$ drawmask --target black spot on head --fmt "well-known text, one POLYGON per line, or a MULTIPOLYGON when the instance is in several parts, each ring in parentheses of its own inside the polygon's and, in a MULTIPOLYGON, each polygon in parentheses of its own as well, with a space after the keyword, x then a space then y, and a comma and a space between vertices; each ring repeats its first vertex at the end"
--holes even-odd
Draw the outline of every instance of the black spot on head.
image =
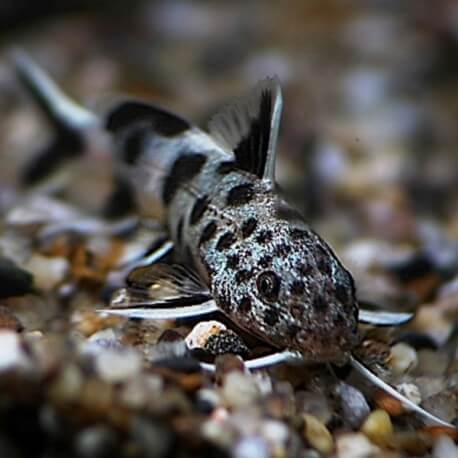
POLYGON ((219 164, 217 168, 216 172, 222 175, 224 175, 234 171, 238 169, 237 168, 235 162, 231 161, 224 161, 219 164))
POLYGON ((227 267, 232 269, 236 268, 239 263, 240 259, 240 257, 236 254, 230 254, 232 255, 228 255, 226 259, 226 265, 227 267))
POLYGON ((235 235, 231 232, 227 230, 220 238, 217 243, 216 248, 219 252, 220 251, 230 248, 233 243, 235 243, 236 239, 235 235))
POLYGON ((269 326, 273 326, 278 323, 279 320, 279 316, 275 308, 271 307, 268 307, 264 312, 263 316, 264 320, 265 323, 269 326))
POLYGON ((313 302, 312 306, 315 311, 320 312, 326 311, 328 308, 328 304, 326 300, 320 295, 317 295, 313 301, 313 302))
POLYGON ((209 201, 208 196, 204 195, 196 199, 196 200, 191 211, 190 218, 190 224, 193 225, 197 223, 203 215, 207 209, 209 204, 209 201))
POLYGON ((306 230, 297 228, 293 228, 290 230, 290 234, 293 239, 298 239, 300 240, 309 236, 309 234, 306 230))
POLYGON ((143 146, 148 134, 150 134, 150 130, 149 125, 142 123, 138 125, 129 129, 123 137, 124 142, 122 146, 122 150, 121 157, 122 161, 126 163, 131 165, 136 163, 140 155, 143 151, 143 146))
POLYGON ((287 256, 291 251, 291 246, 285 243, 282 243, 275 246, 274 251, 274 253, 276 256, 283 257, 287 256))
POLYGON ((251 273, 249 270, 245 269, 241 269, 237 271, 235 275, 235 281, 239 284, 246 281, 251 277, 251 273))
POLYGON ((251 201, 254 195, 253 184, 249 183, 239 185, 235 186, 228 192, 226 200, 226 204, 230 206, 238 206, 246 204, 251 201))
POLYGON ((298 320, 301 320, 303 316, 304 310, 304 306, 300 304, 292 304, 290 310, 293 317, 298 320))
POLYGON ((210 221, 204 228, 201 234, 199 241, 199 246, 205 243, 211 239, 216 232, 217 228, 217 225, 215 221, 210 221))
POLYGON ((243 223, 241 228, 243 237, 245 238, 251 235, 254 231, 256 229, 257 223, 256 219, 252 217, 251 217, 246 220, 243 223))
POLYGON ((256 241, 261 244, 267 243, 271 241, 273 238, 273 234, 271 230, 264 230, 260 231, 256 238, 256 241))
POLYGON ((176 239, 178 244, 181 244, 183 239, 183 235, 184 219, 185 218, 181 217, 180 218, 177 225, 176 234, 176 239))
POLYGON ((206 157, 204 154, 196 153, 187 153, 189 154, 184 154, 178 157, 174 163, 167 177, 166 177, 162 193, 163 200, 165 204, 169 204, 180 187, 185 183, 193 179, 201 170, 206 161, 206 157))
POLYGON ((318 270, 324 274, 325 275, 329 276, 332 272, 330 259, 328 254, 325 250, 325 249, 319 246, 317 248, 316 262, 318 270))
POLYGON ((260 259, 259 263, 261 267, 266 268, 271 266, 272 260, 272 256, 268 255, 265 255, 260 259))
POLYGON ((297 268, 302 277, 308 277, 310 274, 311 276, 312 270, 313 270, 311 266, 307 264, 300 264, 297 268))
POLYGON ((300 280, 294 280, 291 284, 290 290, 292 294, 296 295, 300 295, 304 293, 305 289, 305 285, 304 281, 300 280))
POLYGON ((348 295, 348 291, 347 287, 343 284, 338 282, 335 286, 335 293, 336 297, 341 303, 345 303, 347 302, 349 297, 348 295))
POLYGON ((252 306, 250 298, 246 297, 243 297, 240 302, 238 306, 238 311, 242 313, 247 313, 252 310, 252 306))
POLYGON ((340 325, 344 324, 345 320, 345 316, 343 314, 339 313, 337 313, 337 314, 333 316, 332 320, 334 324, 339 325, 340 325))

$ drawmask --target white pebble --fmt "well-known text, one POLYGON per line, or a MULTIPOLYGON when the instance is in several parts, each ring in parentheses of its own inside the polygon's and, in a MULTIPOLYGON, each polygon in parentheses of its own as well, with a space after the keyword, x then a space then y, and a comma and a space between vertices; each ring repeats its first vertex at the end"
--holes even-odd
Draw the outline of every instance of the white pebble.
POLYGON ((268 445, 265 439, 259 436, 249 436, 243 438, 237 442, 232 456, 235 458, 268 458, 270 454, 268 445))
POLYGON ((33 274, 34 278, 34 284, 37 288, 45 291, 49 291, 53 289, 64 280, 69 270, 69 262, 65 258, 57 257, 47 257, 36 254, 29 259, 24 268, 33 274))
POLYGON ((31 366, 31 361, 23 349, 21 340, 17 333, 9 330, 0 330, 0 373, 17 369, 29 369, 31 366))
MULTIPOLYGON (((421 404, 422 399, 420 391, 417 385, 416 385, 412 383, 402 383, 398 385, 397 384, 396 388, 398 391, 412 402, 417 405, 421 404)), ((408 410, 409 410, 409 406, 403 406, 408 410)))
POLYGON ((380 452, 380 449, 376 446, 362 433, 348 433, 342 435, 337 438, 336 446, 338 458, 372 458, 380 452))
POLYGON ((227 405, 233 407, 242 407, 254 403, 260 397, 260 390, 255 380, 251 376, 235 371, 233 371, 226 375, 222 389, 222 397, 227 405))
POLYGON ((110 383, 115 383, 122 382, 136 375, 140 372, 142 365, 141 355, 134 350, 126 349, 121 351, 109 349, 98 353, 95 360, 96 371, 102 379, 110 383))
POLYGON ((391 348, 391 351, 389 364, 394 374, 400 375, 404 374, 408 372, 416 367, 418 363, 418 358, 415 349, 408 345, 404 343, 398 343, 391 348))
POLYGON ((437 438, 434 444, 432 452, 432 458, 458 458, 458 447, 450 437, 446 435, 442 435, 437 438))

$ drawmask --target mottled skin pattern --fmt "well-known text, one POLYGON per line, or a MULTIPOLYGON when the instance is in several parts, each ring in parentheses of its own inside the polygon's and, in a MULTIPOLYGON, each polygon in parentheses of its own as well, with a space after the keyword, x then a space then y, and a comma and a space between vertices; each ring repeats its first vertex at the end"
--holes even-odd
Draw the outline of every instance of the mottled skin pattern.
POLYGON ((170 230, 182 259, 193 264, 207 281, 211 292, 221 310, 240 327, 277 347, 299 350, 306 360, 342 362, 357 342, 357 329, 358 311, 352 277, 340 263, 328 245, 303 222, 302 218, 283 201, 267 182, 247 172, 231 168, 231 156, 221 150, 207 151, 207 159, 200 172, 190 181, 176 190, 168 209, 170 230))

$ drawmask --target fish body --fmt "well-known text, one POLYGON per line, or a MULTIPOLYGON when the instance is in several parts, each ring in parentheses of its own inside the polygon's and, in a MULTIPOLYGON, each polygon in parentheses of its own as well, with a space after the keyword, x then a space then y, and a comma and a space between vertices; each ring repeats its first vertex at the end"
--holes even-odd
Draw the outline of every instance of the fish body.
POLYGON ((251 95, 227 107, 212 120, 209 134, 173 115, 141 103, 135 109, 135 102, 125 102, 113 110, 108 119, 107 126, 118 140, 119 153, 128 162, 136 163, 140 193, 145 191, 163 207, 168 227, 178 259, 192 266, 204 281, 219 309, 237 325, 276 347, 297 350, 309 361, 341 361, 357 343, 358 308, 352 276, 341 264, 328 244, 306 224, 300 214, 281 198, 276 189, 274 171, 276 142, 281 108, 281 92, 277 80, 266 80, 258 85, 251 95))

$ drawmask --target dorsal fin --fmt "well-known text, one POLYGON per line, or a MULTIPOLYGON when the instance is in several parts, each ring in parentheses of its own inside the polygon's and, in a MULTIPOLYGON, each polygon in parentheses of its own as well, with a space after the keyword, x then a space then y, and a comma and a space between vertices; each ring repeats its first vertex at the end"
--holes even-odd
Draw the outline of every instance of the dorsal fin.
POLYGON ((190 128, 190 123, 184 119, 166 110, 149 103, 133 99, 120 101, 115 107, 110 110, 106 119, 106 128, 110 131, 116 134, 126 129, 130 129, 134 126, 140 124, 164 136, 172 136, 177 135, 190 128))
POLYGON ((276 78, 269 78, 258 83, 251 94, 228 105, 220 112, 215 115, 209 123, 210 134, 226 148, 234 152, 237 166, 242 169, 255 174, 260 178, 274 182, 275 162, 275 153, 282 107, 282 97, 279 83, 276 78))

